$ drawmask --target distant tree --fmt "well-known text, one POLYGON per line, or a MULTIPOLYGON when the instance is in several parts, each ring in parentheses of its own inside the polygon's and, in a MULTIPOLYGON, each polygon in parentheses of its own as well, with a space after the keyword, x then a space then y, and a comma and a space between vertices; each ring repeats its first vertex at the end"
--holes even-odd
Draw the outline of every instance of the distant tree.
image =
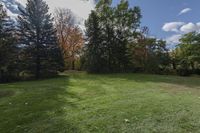
POLYGON ((66 60, 70 57, 69 54, 68 45, 69 35, 70 35, 72 30, 74 26, 74 20, 75 22, 74 18, 75 19, 72 12, 71 11, 71 10, 63 8, 57 8, 55 11, 54 15, 55 21, 55 26, 57 31, 57 35, 59 43, 59 45, 60 47, 65 60, 66 60))
POLYGON ((22 60, 26 63, 25 70, 26 70, 35 76, 36 79, 38 79, 45 76, 57 74, 58 70, 62 70, 63 64, 63 60, 62 56, 57 40, 56 31, 53 25, 53 20, 51 16, 48 12, 49 9, 47 3, 42 0, 28 0, 25 9, 19 9, 21 10, 21 14, 19 17, 18 21, 19 25, 18 30, 19 28, 18 33, 20 40, 21 47, 23 47, 23 58, 22 60))
POLYGON ((146 64, 145 68, 146 72, 156 73, 159 74, 163 74, 161 73, 167 74, 169 70, 168 68, 169 68, 170 63, 170 59, 169 55, 168 50, 166 47, 166 42, 162 40, 159 40, 155 38, 149 40, 149 44, 147 46, 148 50, 147 57, 147 62, 144 64, 146 64))
POLYGON ((200 34, 196 32, 193 32, 183 35, 181 39, 180 38, 180 43, 176 48, 174 51, 176 55, 176 62, 177 60, 176 66, 181 72, 180 74, 184 76, 186 76, 193 73, 198 74, 200 74, 200 34))
POLYGON ((149 30, 147 27, 143 27, 139 33, 137 35, 136 40, 135 40, 129 45, 130 49, 130 52, 132 56, 131 61, 133 63, 133 67, 135 67, 135 71, 145 72, 154 73, 162 73, 167 70, 170 64, 170 59, 169 55, 168 50, 166 47, 166 43, 165 41, 154 38, 150 38, 148 34, 149 34, 149 30))
POLYGON ((147 60, 148 52, 147 46, 150 40, 148 39, 149 29, 148 27, 142 27, 139 32, 138 31, 135 35, 135 39, 131 40, 133 41, 129 43, 129 53, 131 57, 131 59, 130 60, 134 69, 134 71, 144 71, 147 60))
POLYGON ((75 65, 76 61, 80 60, 80 58, 84 42, 82 31, 77 27, 74 27, 71 32, 69 36, 68 44, 69 44, 67 48, 69 52, 69 60, 71 65, 71 69, 74 70, 75 70, 75 65))
POLYGON ((6 82, 12 80, 14 79, 12 78, 16 78, 15 72, 16 68, 16 62, 17 56, 16 51, 17 47, 15 43, 14 44, 15 39, 14 34, 14 27, 12 22, 9 17, 8 17, 6 12, 3 8, 3 5, 0 5, 0 82, 6 82))
POLYGON ((74 24, 75 18, 72 12, 68 9, 64 9, 58 8, 55 12, 55 24, 57 31, 57 35, 59 43, 63 56, 65 60, 65 64, 66 66, 70 66, 70 69, 74 70, 75 68, 75 62, 79 59, 81 50, 82 50, 83 45, 84 41, 82 31, 74 24))

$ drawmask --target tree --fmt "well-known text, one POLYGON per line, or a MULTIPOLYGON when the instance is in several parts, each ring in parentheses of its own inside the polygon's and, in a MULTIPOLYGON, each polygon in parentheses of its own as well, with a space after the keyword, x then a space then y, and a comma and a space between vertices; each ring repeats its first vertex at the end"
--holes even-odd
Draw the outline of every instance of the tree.
POLYGON ((135 33, 136 34, 137 34, 137 30, 139 27, 140 26, 141 12, 139 7, 134 7, 130 8, 129 5, 128 1, 122 0, 121 0, 120 4, 114 9, 114 15, 116 19, 114 20, 116 20, 114 24, 115 36, 114 34, 115 40, 116 40, 114 44, 115 46, 113 50, 114 51, 114 55, 112 56, 116 57, 117 63, 115 66, 115 67, 119 66, 120 67, 120 71, 126 71, 127 69, 130 70, 132 66, 130 66, 131 64, 130 60, 131 56, 129 53, 129 43, 136 39, 135 33))
POLYGON ((99 21, 100 29, 101 33, 99 34, 100 38, 101 38, 99 43, 100 43, 99 47, 101 50, 102 55, 101 56, 101 62, 102 66, 101 67, 103 71, 101 72, 113 72, 115 68, 115 66, 113 65, 115 61, 114 62, 114 57, 112 56, 114 44, 114 28, 113 24, 114 16, 114 11, 112 7, 111 8, 112 0, 100 0, 96 7, 96 11, 98 16, 99 16, 99 21))
POLYGON ((59 41, 59 45, 61 49, 63 56, 65 60, 65 64, 67 67, 68 65, 70 69, 74 70, 75 68, 75 64, 76 60, 78 60, 80 56, 80 52, 83 46, 83 41, 84 43, 82 31, 74 24, 75 18, 72 12, 68 9, 57 9, 55 12, 55 24, 57 31, 57 36, 59 41))
POLYGON ((134 66, 134 71, 145 71, 145 67, 147 60, 148 55, 148 51, 147 46, 150 40, 148 39, 149 29, 148 27, 142 27, 140 31, 135 34, 135 39, 133 40, 132 41, 129 45, 129 53, 131 57, 131 60, 130 58, 133 68, 134 66))
POLYGON ((170 62, 170 60, 168 50, 166 47, 166 43, 165 41, 154 38, 150 38, 149 41, 149 43, 147 47, 149 49, 147 49, 148 51, 147 60, 145 68, 146 72, 148 72, 160 74, 164 73, 164 74, 168 73, 168 69, 170 62))
POLYGON ((180 38, 180 43, 174 51, 175 53, 176 51, 176 61, 177 59, 176 67, 178 68, 181 75, 186 76, 190 74, 195 73, 200 74, 200 34, 196 32, 193 32, 183 35, 181 39, 180 38))
POLYGON ((75 70, 75 62, 81 59, 80 58, 81 54, 80 56, 83 46, 84 42, 83 35, 81 31, 78 27, 74 27, 71 32, 69 36, 67 49, 69 53, 68 56, 69 54, 69 59, 71 63, 70 62, 71 66, 71 69, 74 70, 75 70))
POLYGON ((104 70, 104 57, 101 40, 101 34, 100 23, 100 19, 96 12, 97 11, 92 11, 87 20, 85 24, 86 28, 86 39, 85 50, 86 68, 88 72, 97 73, 99 73, 105 71, 107 70, 104 70))
POLYGON ((137 34, 137 38, 129 45, 130 49, 130 53, 132 53, 132 57, 131 60, 136 71, 152 73, 158 73, 160 74, 167 70, 169 66, 170 62, 169 53, 168 55, 168 50, 166 47, 166 43, 165 41, 154 38, 151 38, 148 36, 149 30, 147 27, 143 27, 139 33, 137 34))
POLYGON ((15 43, 14 42, 15 38, 14 37, 14 27, 12 22, 9 17, 8 17, 6 12, 3 8, 3 5, 0 5, 0 82, 5 82, 9 81, 14 79, 12 78, 16 78, 15 72, 16 62, 16 56, 17 58, 16 51, 17 47, 15 43))
POLYGON ((56 31, 54 27, 53 26, 53 20, 51 16, 48 12, 49 9, 47 3, 42 0, 28 0, 25 9, 19 9, 21 10, 21 14, 19 17, 18 21, 19 25, 18 29, 18 34, 20 38, 20 43, 23 48, 23 61, 26 63, 25 70, 34 75, 36 79, 38 79, 45 76, 57 74, 58 71, 62 69, 63 65, 63 60, 59 46, 57 40, 56 31))
POLYGON ((90 56, 87 61, 94 60, 96 61, 98 65, 93 64, 89 67, 99 72, 125 72, 130 70, 130 56, 128 50, 128 45, 130 41, 134 39, 134 35, 136 31, 140 24, 140 20, 141 16, 140 10, 138 7, 130 8, 128 2, 123 0, 121 0, 120 4, 116 7, 112 7, 111 4, 112 4, 112 0, 100 0, 95 9, 90 15, 89 19, 87 20, 86 27, 87 31, 86 29, 87 35, 86 33, 88 43, 86 45, 87 48, 92 48, 94 52, 90 52, 91 55, 93 59, 92 60, 90 56), (94 32, 96 33, 94 34, 90 34, 89 32, 93 33, 94 32), (95 38, 96 41, 92 40, 95 38), (98 67, 99 67, 101 68, 99 70, 98 67))

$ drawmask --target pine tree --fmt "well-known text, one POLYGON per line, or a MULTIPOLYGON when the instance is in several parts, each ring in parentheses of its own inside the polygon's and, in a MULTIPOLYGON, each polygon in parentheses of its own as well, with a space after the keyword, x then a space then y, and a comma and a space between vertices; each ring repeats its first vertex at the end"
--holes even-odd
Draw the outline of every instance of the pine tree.
POLYGON ((93 46, 94 50, 93 51, 99 51, 98 53, 98 57, 100 57, 101 58, 97 58, 97 52, 96 53, 92 52, 90 52, 92 57, 87 58, 92 62, 91 58, 96 58, 92 60, 98 61, 97 65, 90 65, 93 69, 98 69, 99 66, 100 68, 101 69, 97 72, 123 72, 128 71, 130 64, 130 57, 128 48, 128 44, 133 40, 134 40, 134 35, 140 24, 141 15, 140 10, 138 7, 130 8, 128 2, 124 0, 121 0, 120 4, 116 7, 112 7, 112 0, 100 0, 95 9, 91 14, 88 20, 89 24, 86 24, 86 28, 92 31, 94 31, 93 25, 97 25, 98 23, 98 34, 86 34, 87 38, 90 38, 88 41, 91 46, 93 46), (98 21, 91 21, 96 19, 95 15, 96 16, 98 17, 98 21), (90 41, 91 38, 95 38, 95 42, 91 40, 90 41), (98 45, 97 49, 94 47, 98 45), (95 22, 96 24, 93 23, 95 22))
POLYGON ((15 44, 14 43, 15 38, 14 38, 13 34, 14 30, 13 24, 9 17, 8 17, 6 12, 3 8, 3 5, 0 5, 0 82, 5 82, 9 81, 13 79, 15 74, 16 60, 15 60, 17 56, 16 53, 16 48, 17 48, 15 44))
POLYGON ((87 71, 94 73, 99 73, 106 70, 103 69, 105 68, 104 64, 105 62, 103 56, 104 56, 103 52, 104 52, 102 47, 101 38, 101 31, 99 23, 100 21, 98 16, 96 12, 95 11, 91 11, 93 12, 89 15, 88 21, 87 19, 85 26, 86 24, 86 41, 87 39, 85 46, 85 54, 87 71))
POLYGON ((42 0, 28 0, 27 3, 25 10, 21 9, 21 14, 18 19, 19 27, 18 26, 19 31, 20 43, 23 47, 23 60, 24 60, 26 64, 25 69, 32 74, 34 74, 35 78, 37 79, 48 75, 55 74, 63 67, 63 59, 57 42, 56 31, 53 25, 53 20, 51 16, 52 15, 48 13, 49 8, 47 4, 42 0))
POLYGON ((137 30, 139 27, 140 26, 141 12, 139 7, 132 7, 134 8, 129 7, 129 5, 128 1, 124 0, 121 0, 121 1, 117 6, 114 11, 114 15, 116 19, 116 20, 114 24, 115 34, 115 46, 113 50, 114 52, 113 56, 115 57, 116 62, 115 67, 119 66, 118 67, 118 71, 124 72, 126 71, 130 71, 131 64, 130 60, 129 47, 128 48, 129 43, 136 39, 134 35, 136 34, 137 30))
POLYGON ((96 7, 97 13, 99 15, 100 19, 101 37, 101 42, 102 48, 101 46, 102 51, 104 51, 102 56, 106 62, 103 67, 106 68, 107 68, 107 72, 114 72, 117 67, 115 67, 114 63, 115 65, 115 61, 116 63, 115 58, 113 55, 114 52, 113 49, 115 47, 114 38, 114 23, 113 23, 115 19, 114 16, 114 10, 111 6, 112 2, 112 0, 100 0, 96 7))

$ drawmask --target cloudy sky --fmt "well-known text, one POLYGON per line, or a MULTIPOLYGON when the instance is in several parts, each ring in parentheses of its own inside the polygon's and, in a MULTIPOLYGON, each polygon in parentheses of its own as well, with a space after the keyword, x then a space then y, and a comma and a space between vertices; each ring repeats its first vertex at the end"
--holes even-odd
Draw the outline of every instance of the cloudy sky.
MULTIPOLYGON (((90 12, 94 7, 95 5, 94 6, 94 1, 92 0, 45 0, 48 4, 50 8, 51 13, 52 12, 56 9, 55 8, 59 7, 63 8, 67 8, 71 9, 74 13, 80 17, 84 18, 88 18, 87 17, 90 12)), ((16 0, 18 1, 24 5, 25 5, 25 4, 27 0, 16 0)))
MULTIPOLYGON (((168 43, 173 44, 179 43, 178 42, 178 41, 182 34, 187 33, 193 31, 199 31, 200 29, 200 0, 129 0, 130 4, 130 6, 140 6, 142 10, 143 19, 142 20, 142 24, 143 26, 147 26, 150 28, 150 32, 151 36, 154 36, 159 38, 166 39, 168 43)), ((64 7, 69 8, 75 13, 79 16, 86 19, 91 9, 93 9, 95 5, 94 4, 93 0, 46 0, 50 7, 51 11, 52 11, 57 7, 64 7)), ((113 0, 113 5, 115 5, 121 0, 113 0)), ((27 0, 17 0, 22 2, 23 4, 27 0)))
POLYGON ((200 0, 129 0, 132 6, 133 5, 137 5, 141 7, 143 14, 142 25, 146 25, 150 28, 151 36, 155 36, 164 39, 166 39, 169 44, 176 44, 183 33, 184 34, 193 31, 200 31, 200 0))

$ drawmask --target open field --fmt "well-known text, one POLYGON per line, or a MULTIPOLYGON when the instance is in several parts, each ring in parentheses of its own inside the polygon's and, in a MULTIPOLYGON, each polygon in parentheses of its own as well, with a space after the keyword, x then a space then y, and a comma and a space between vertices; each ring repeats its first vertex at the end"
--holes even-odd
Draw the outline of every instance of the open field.
POLYGON ((38 81, 21 82, 5 84, 0 85, 0 133, 74 133, 78 132, 83 133, 154 133, 196 133, 200 132, 200 78, 196 77, 159 76, 157 75, 133 74, 92 75, 84 73, 66 73, 58 78, 38 81))

